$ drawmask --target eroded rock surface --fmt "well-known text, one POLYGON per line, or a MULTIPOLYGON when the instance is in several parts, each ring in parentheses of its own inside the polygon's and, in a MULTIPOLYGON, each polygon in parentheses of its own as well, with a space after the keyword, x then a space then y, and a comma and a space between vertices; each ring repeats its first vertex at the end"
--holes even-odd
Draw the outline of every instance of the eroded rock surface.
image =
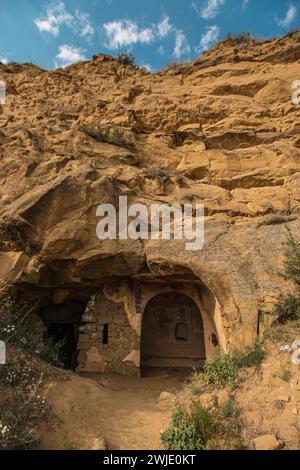
POLYGON ((228 41, 221 43, 194 62, 151 75, 145 71, 122 65, 109 56, 101 55, 62 70, 46 71, 32 65, 0 65, 0 79, 7 81, 7 102, 0 110, 0 284, 17 285, 33 297, 56 296, 67 290, 86 299, 108 279, 116 277, 184 275, 187 271, 200 279, 214 295, 220 305, 227 344, 250 343, 258 329, 258 319, 269 313, 279 292, 290 288, 281 275, 287 228, 299 238, 300 176, 300 105, 291 104, 292 83, 300 77, 300 35, 296 33, 283 39, 237 46, 228 41), (204 203, 206 219, 206 235, 204 249, 198 252, 187 251, 181 241, 99 241, 96 236, 96 209, 99 204, 108 203, 117 206, 120 195, 128 196, 129 203, 204 203))

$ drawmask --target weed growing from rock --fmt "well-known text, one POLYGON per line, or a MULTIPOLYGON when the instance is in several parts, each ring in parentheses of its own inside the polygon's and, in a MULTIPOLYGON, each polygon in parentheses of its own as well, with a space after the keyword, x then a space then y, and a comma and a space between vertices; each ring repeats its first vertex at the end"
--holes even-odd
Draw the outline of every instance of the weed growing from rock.
POLYGON ((222 415, 225 419, 230 418, 238 418, 240 413, 239 412, 238 408, 237 408, 235 403, 234 400, 230 399, 222 405, 221 409, 222 415))
POLYGON ((290 381, 292 375, 290 371, 285 369, 286 370, 283 370, 280 376, 280 377, 283 381, 288 382, 290 381))
POLYGON ((293 282, 295 286, 294 292, 287 295, 281 294, 275 307, 275 312, 278 319, 278 323, 283 324, 292 321, 296 321, 300 320, 300 242, 294 238, 290 231, 286 245, 285 261, 284 265, 285 269, 284 277, 293 282))

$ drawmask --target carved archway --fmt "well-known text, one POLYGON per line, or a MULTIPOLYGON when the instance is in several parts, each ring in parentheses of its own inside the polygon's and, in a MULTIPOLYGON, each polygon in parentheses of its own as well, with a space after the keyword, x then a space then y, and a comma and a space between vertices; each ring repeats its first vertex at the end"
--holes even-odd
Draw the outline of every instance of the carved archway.
POLYGON ((203 366, 206 358, 203 321, 199 309, 193 300, 186 295, 176 292, 170 292, 157 295, 150 300, 146 306, 143 314, 141 338, 141 366, 142 374, 145 369, 150 368, 191 368, 203 366))

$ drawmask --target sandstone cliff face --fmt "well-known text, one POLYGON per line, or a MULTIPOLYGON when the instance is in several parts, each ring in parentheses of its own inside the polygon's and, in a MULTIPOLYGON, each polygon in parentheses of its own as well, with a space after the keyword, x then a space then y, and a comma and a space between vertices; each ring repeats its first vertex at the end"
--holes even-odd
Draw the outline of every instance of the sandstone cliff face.
POLYGON ((264 321, 264 313, 271 313, 273 303, 279 292, 289 288, 281 275, 287 227, 298 237, 300 233, 300 106, 291 103, 291 84, 300 77, 300 35, 296 33, 280 41, 255 42, 237 46, 226 40, 191 64, 174 66, 163 72, 151 75, 145 71, 122 65, 109 56, 100 55, 87 62, 49 72, 32 65, 0 65, 0 78, 7 82, 7 102, 0 109, 0 283, 14 285, 35 297, 56 297, 63 288, 72 296, 86 299, 108 279, 118 277, 159 277, 190 274, 199 279, 214 295, 220 307, 225 337, 228 344, 251 342, 259 327, 259 320, 264 321), (205 245, 200 252, 187 251, 181 241, 99 241, 96 236, 96 208, 103 203, 117 204, 120 195, 128 196, 129 203, 204 203, 206 212, 205 245))

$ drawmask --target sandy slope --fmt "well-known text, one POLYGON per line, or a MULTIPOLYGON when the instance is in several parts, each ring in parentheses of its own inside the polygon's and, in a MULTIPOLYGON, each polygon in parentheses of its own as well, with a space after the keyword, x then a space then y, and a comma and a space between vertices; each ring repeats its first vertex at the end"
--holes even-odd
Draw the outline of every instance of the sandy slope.
POLYGON ((136 450, 137 449, 148 450, 160 448, 160 431, 168 426, 173 402, 157 400, 162 391, 177 392, 181 387, 181 379, 174 377, 161 376, 141 379, 109 375, 82 377, 75 375, 70 375, 69 380, 55 382, 49 385, 48 396, 54 415, 42 428, 42 434, 41 449, 64 449, 72 445, 79 449, 91 449, 99 436, 103 436, 108 449, 136 450))

